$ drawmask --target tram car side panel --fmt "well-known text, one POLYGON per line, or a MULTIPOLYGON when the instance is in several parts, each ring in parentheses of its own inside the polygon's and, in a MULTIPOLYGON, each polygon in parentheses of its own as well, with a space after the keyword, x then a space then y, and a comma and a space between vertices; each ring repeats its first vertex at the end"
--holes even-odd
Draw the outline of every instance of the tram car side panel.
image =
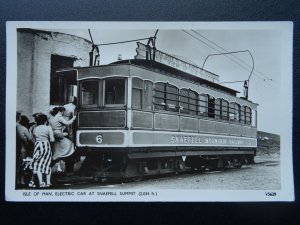
MULTIPOLYGON (((95 69, 91 68, 80 71, 78 77, 80 83, 81 91, 84 80, 99 78, 99 87, 102 86, 102 90, 98 92, 103 94, 98 99, 98 109, 94 111, 90 110, 94 105, 88 109, 83 107, 79 114, 79 130, 77 136, 77 146, 103 147, 107 147, 111 144, 114 147, 126 147, 177 146, 204 146, 245 147, 256 147, 256 137, 255 139, 256 128, 244 123, 246 119, 240 121, 228 118, 237 116, 234 111, 230 114, 229 103, 240 102, 239 107, 256 107, 256 105, 228 94, 224 93, 184 80, 162 74, 143 68, 133 65, 124 65, 118 66, 114 65, 95 69), (112 77, 126 79, 127 91, 123 93, 126 97, 121 104, 110 105, 106 108, 105 83, 107 79, 115 79, 112 77), (218 100, 222 99, 225 103, 224 111, 214 106, 214 111, 213 115, 209 115, 209 110, 208 102, 198 103, 200 95, 205 95, 218 100), (85 129, 96 129, 101 132, 100 137, 104 135, 109 142, 98 142, 94 140, 89 145, 86 141, 82 142, 85 131, 85 129), (108 133, 107 129, 121 129, 124 141, 118 144, 113 143, 113 139, 114 132, 110 131, 108 133), (181 94, 182 90, 188 90, 194 94, 194 104, 191 103, 191 98, 184 102, 184 98, 181 94), (160 91, 156 90, 156 85, 165 86, 162 88, 167 89, 170 85, 173 89, 173 93, 168 94, 166 91, 160 91), (140 140, 144 140, 143 136, 149 137, 150 142, 145 140, 144 145, 140 140), (177 140, 178 135, 183 135, 178 142, 177 140), (166 137, 167 141, 162 141, 162 136, 166 137), (163 93, 164 96, 155 96, 163 93), (194 143, 197 138, 198 142, 194 143)), ((83 92, 81 93, 79 101, 82 101, 83 92)), ((246 112, 242 112, 244 117, 246 112)))
MULTIPOLYGON (((256 128, 251 126, 249 115, 247 117, 247 124, 240 123, 238 116, 237 108, 234 113, 234 108, 229 110, 229 102, 233 108, 235 105, 250 108, 256 109, 256 104, 240 99, 232 95, 205 87, 193 82, 179 78, 175 76, 169 76, 138 67, 132 66, 130 75, 133 83, 141 83, 139 87, 141 91, 143 84, 151 82, 154 98, 152 108, 149 106, 145 107, 141 104, 132 104, 132 119, 133 123, 131 129, 132 139, 131 146, 152 146, 197 146, 201 147, 212 146, 255 148, 257 144, 255 135, 256 128), (201 95, 211 96, 215 99, 221 99, 228 104, 221 106, 225 110, 219 109, 220 112, 209 115, 209 103, 204 101, 199 103, 201 95), (156 90, 156 84, 165 85, 164 92, 156 90), (189 99, 182 94, 185 90, 190 91, 189 95, 194 94, 189 99), (168 94, 167 90, 169 85, 173 88, 168 94), (142 129, 147 130, 152 130, 151 132, 141 131, 142 129), (163 93, 164 97, 158 95, 163 93), (216 119, 217 115, 220 118, 216 119)), ((241 121, 246 123, 246 118, 241 121)), ((215 112, 217 107, 214 107, 215 112)))
POLYGON ((101 151, 104 147, 105 149, 117 147, 127 147, 127 119, 128 89, 129 65, 115 65, 113 66, 103 66, 99 67, 77 68, 78 90, 78 100, 79 104, 78 123, 78 128, 76 134, 76 146, 80 148, 87 148, 101 151))

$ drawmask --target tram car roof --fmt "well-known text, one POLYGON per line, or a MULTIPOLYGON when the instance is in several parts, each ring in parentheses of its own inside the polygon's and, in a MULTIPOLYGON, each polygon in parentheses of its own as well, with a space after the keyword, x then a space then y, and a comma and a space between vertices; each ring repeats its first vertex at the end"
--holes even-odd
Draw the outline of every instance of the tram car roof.
MULTIPOLYGON (((64 76, 69 77, 68 79, 72 80, 72 83, 76 84, 76 75, 75 77, 74 71, 77 71, 77 77, 82 72, 86 72, 88 73, 95 69, 95 70, 106 67, 126 65, 134 66, 152 71, 158 73, 168 76, 175 77, 178 79, 186 80, 206 85, 217 90, 223 91, 228 94, 236 97, 236 94, 240 92, 230 88, 223 86, 219 84, 202 78, 185 72, 172 67, 153 60, 139 59, 129 59, 125 60, 121 60, 104 65, 97 66, 77 67, 70 67, 62 69, 57 70, 56 72, 64 76)), ((251 104, 259 105, 243 98, 245 97, 240 98, 244 100, 253 103, 251 104)), ((210 72, 208 72, 216 76, 219 76, 210 72)), ((77 79, 80 79, 80 75, 78 78, 77 79)))
MULTIPOLYGON (((201 84, 206 84, 211 87, 229 92, 230 94, 235 95, 240 92, 235 90, 218 84, 202 78, 185 72, 172 67, 152 60, 134 59, 130 60, 123 60, 111 63, 112 64, 126 64, 135 65, 139 66, 144 67, 147 69, 153 70, 156 72, 171 76, 175 76, 180 79, 184 79, 200 83, 201 84)), ((219 75, 213 74, 217 77, 219 75)), ((214 73, 208 72, 212 74, 214 73)))

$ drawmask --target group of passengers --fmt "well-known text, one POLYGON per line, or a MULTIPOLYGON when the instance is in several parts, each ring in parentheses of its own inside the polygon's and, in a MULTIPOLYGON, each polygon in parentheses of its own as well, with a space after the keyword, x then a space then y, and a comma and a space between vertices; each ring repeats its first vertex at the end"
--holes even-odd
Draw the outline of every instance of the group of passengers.
POLYGON ((72 103, 70 103, 64 106, 54 107, 48 115, 41 113, 36 113, 32 115, 34 119, 34 123, 30 123, 30 120, 24 115, 18 112, 16 115, 16 164, 16 182, 17 186, 21 186, 38 187, 42 188, 51 187, 51 172, 54 165, 58 164, 57 172, 63 171, 62 170, 59 163, 63 158, 66 163, 66 172, 73 172, 73 160, 69 161, 74 151, 74 146, 72 140, 72 124, 76 118, 75 112, 76 106, 76 99, 74 98, 72 103), (28 169, 30 175, 25 180, 25 173, 28 169))

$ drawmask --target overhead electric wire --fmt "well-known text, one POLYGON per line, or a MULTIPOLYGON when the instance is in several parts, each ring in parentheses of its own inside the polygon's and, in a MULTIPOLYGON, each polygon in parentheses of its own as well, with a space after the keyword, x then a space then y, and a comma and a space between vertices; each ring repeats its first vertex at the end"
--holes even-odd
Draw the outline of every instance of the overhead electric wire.
MULTIPOLYGON (((203 38, 216 46, 226 52, 230 52, 229 51, 217 44, 204 36, 197 32, 193 30, 192 31, 203 38)), ((242 60, 238 57, 234 55, 232 55, 232 56, 244 64, 249 67, 253 67, 252 66, 242 60)), ((256 68, 255 70, 257 71, 256 68)), ((265 77, 267 78, 266 75, 265 77)))
MULTIPOLYGON (((221 46, 217 44, 211 40, 205 37, 205 36, 194 30, 191 30, 195 33, 203 38, 216 46, 226 52, 230 52, 221 46)), ((254 75, 259 76, 258 73, 260 74, 260 79, 261 77, 264 81, 269 80, 274 82, 277 83, 277 82, 272 79, 256 69, 254 69, 254 75), (263 77, 265 78, 262 78, 263 77)), ((250 65, 238 57, 232 54, 232 57, 236 58, 238 60, 249 67, 251 67, 251 65, 250 65)))
MULTIPOLYGON (((194 36, 194 35, 187 32, 183 30, 183 32, 184 32, 189 35, 191 36, 202 43, 218 52, 222 53, 221 52, 221 51, 212 46, 208 44, 202 40, 194 36)), ((256 75, 254 76, 266 82, 262 82, 266 84, 270 87, 270 88, 276 92, 278 92, 277 89, 276 89, 267 82, 265 81, 270 80, 274 82, 275 82, 275 81, 269 78, 267 79, 265 79, 260 76, 259 77, 257 73, 253 75, 256 75)), ((247 68, 241 64, 229 57, 230 56, 225 55, 226 57, 237 64, 244 69, 246 69, 248 71, 251 69, 247 68)), ((227 50, 218 45, 211 41, 210 42, 214 44, 220 48, 225 50, 226 52, 227 50)), ((230 83, 237 83, 241 81, 239 81, 230 81, 230 83)), ((246 64, 245 61, 244 64, 246 64)), ((220 82, 223 83, 225 82, 220 82)), ((276 83, 278 84, 277 81, 276 83)), ((236 58, 238 58, 237 56, 236 58)))
MULTIPOLYGON (((216 51, 220 53, 222 53, 221 51, 206 43, 200 39, 189 33, 185 31, 183 31, 193 37, 204 44, 208 46, 216 51)), ((225 57, 226 57, 232 61, 237 64, 242 68, 249 71, 250 69, 241 64, 229 57, 230 56, 225 55, 225 57)), ((264 78, 258 76, 258 78, 261 78, 259 79, 264 80, 264 78)), ((227 50, 224 51, 228 52, 227 50)), ((232 56, 234 55, 232 54, 231 54, 232 56)))
POLYGON ((110 45, 119 44, 133 42, 145 40, 149 40, 149 36, 148 38, 144 38, 131 40, 126 41, 114 42, 110 43, 98 44, 96 45, 99 46, 110 45))
POLYGON ((241 80, 243 81, 235 81, 221 82, 217 84, 231 83, 234 83, 245 82, 245 80, 241 80))
MULTIPOLYGON (((184 30, 182 30, 182 31, 191 36, 197 40, 201 42, 211 48, 220 53, 222 53, 221 51, 208 44, 200 39, 196 37, 192 34, 191 34, 184 30)), ((241 67, 247 70, 249 70, 248 68, 234 60, 227 55, 223 55, 226 57, 237 64, 241 67)))
POLYGON ((191 36, 204 44, 213 49, 216 51, 221 53, 219 50, 210 45, 206 43, 200 39, 191 34, 184 30, 182 30, 183 32, 191 36))
MULTIPOLYGON (((208 44, 202 40, 197 37, 196 37, 192 34, 191 34, 184 30, 181 30, 185 33, 191 36, 202 43, 220 53, 221 53, 221 51, 217 49, 209 44, 208 44)), ((276 89, 267 82, 265 81, 268 80, 275 81, 269 78, 265 79, 260 76, 259 77, 257 73, 255 74, 254 74, 256 78, 258 78, 264 81, 263 83, 270 87, 272 90, 278 93, 278 90, 276 89)), ((251 70, 247 67, 246 67, 243 65, 234 60, 227 55, 223 55, 225 56, 229 59, 237 64, 244 69, 248 71, 251 70)), ((229 81, 227 82, 220 82, 220 84, 223 83, 238 83, 242 81, 229 81)), ((220 48, 228 52, 227 50, 218 45, 211 41, 210 42, 214 44, 220 48)), ((242 62, 245 64, 248 64, 244 62, 242 62)), ((238 58, 237 56, 236 58, 238 58)))
MULTIPOLYGON (((88 29, 89 34, 91 39, 92 44, 95 46, 101 46, 110 45, 119 44, 133 42, 145 40, 149 40, 149 38, 150 37, 137 39, 125 41, 115 42, 110 43, 98 44, 94 44, 94 43, 91 33, 90 29, 88 29)), ((158 29, 155 34, 156 35, 158 31, 158 29)))
MULTIPOLYGON (((278 82, 272 79, 265 75, 261 72, 256 69, 254 69, 254 75, 259 77, 260 78, 264 81, 269 81, 269 80, 277 84, 279 84, 278 82)), ((192 31, 200 36, 211 43, 223 50, 227 52, 229 51, 227 50, 214 42, 194 30, 192 30, 192 31)), ((235 58, 241 62, 249 67, 251 67, 251 65, 250 65, 244 61, 242 60, 238 57, 234 55, 231 55, 235 58)))
MULTIPOLYGON (((210 45, 200 39, 196 37, 192 34, 191 34, 184 30, 182 30, 182 31, 191 36, 197 40, 201 42, 211 48, 220 53, 222 53, 221 51, 210 45)), ((233 59, 226 55, 223 55, 226 57, 237 64, 244 69, 249 71, 249 69, 243 65, 234 60, 233 59)), ((260 79, 264 80, 261 78, 260 78, 260 79)))

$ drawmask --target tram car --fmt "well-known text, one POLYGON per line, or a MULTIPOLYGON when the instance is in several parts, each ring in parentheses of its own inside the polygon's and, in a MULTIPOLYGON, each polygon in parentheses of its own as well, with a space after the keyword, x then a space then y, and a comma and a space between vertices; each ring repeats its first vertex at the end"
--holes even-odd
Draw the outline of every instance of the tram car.
MULTIPOLYGON (((78 111, 74 142, 76 146, 76 151, 81 152, 86 158, 81 168, 82 172, 91 174, 95 179, 117 177, 138 180, 145 176, 177 172, 189 170, 198 171, 209 169, 222 169, 228 166, 240 167, 244 164, 253 164, 257 146, 257 104, 250 101, 243 97, 237 97, 237 91, 221 85, 217 83, 219 76, 180 59, 154 49, 147 50, 147 46, 138 42, 140 53, 132 60, 121 60, 107 65, 71 68, 57 71, 58 75, 65 86, 73 85, 77 86, 78 111)), ((62 95, 68 96, 67 89, 62 95)))

